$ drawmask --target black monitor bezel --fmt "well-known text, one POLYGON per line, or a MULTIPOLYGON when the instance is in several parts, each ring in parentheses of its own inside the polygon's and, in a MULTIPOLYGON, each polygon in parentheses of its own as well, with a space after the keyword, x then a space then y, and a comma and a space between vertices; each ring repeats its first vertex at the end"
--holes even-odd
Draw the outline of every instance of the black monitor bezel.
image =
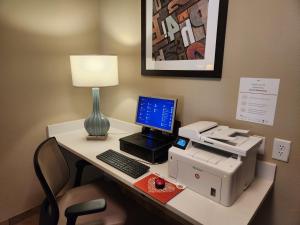
POLYGON ((152 96, 139 96, 138 99, 136 110, 135 120, 135 124, 145 127, 147 127, 153 129, 158 130, 169 133, 173 133, 175 120, 177 106, 177 102, 178 100, 174 98, 168 98, 152 96), (157 99, 168 100, 174 101, 174 109, 173 113, 172 122, 171 130, 168 130, 152 126, 146 124, 138 123, 137 120, 138 109, 140 98, 141 97, 157 99))

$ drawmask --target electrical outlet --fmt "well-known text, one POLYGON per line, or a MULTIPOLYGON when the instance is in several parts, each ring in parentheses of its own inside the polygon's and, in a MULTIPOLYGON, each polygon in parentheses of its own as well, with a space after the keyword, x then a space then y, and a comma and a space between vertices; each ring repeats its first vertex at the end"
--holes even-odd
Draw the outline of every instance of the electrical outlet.
POLYGON ((277 138, 274 138, 273 147, 273 149, 272 158, 275 159, 283 161, 288 162, 289 155, 290 151, 291 141, 281 139, 277 138))

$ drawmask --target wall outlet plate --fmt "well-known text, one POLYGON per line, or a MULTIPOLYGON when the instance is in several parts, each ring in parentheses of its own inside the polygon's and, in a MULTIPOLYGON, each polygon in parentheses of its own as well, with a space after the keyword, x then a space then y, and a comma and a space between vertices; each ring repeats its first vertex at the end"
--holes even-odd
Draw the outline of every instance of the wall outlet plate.
POLYGON ((283 161, 288 162, 290 151, 291 145, 291 141, 286 140, 277 138, 274 138, 273 147, 272 158, 275 159, 283 161))

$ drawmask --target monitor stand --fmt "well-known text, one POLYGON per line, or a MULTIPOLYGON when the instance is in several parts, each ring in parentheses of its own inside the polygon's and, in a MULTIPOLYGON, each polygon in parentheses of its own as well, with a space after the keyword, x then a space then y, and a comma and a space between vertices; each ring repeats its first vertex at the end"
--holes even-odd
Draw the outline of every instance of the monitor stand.
POLYGON ((160 140, 164 140, 168 139, 169 140, 174 140, 177 138, 178 134, 179 127, 181 126, 181 125, 180 121, 175 120, 174 123, 174 128, 172 133, 168 133, 160 130, 153 129, 146 127, 142 127, 142 129, 141 134, 146 137, 152 139, 160 140))
POLYGON ((148 128, 143 127, 141 132, 130 135, 119 139, 120 143, 120 148, 121 150, 138 157, 147 161, 151 163, 160 163, 166 161, 168 157, 168 150, 172 145, 177 136, 180 125, 180 121, 176 121, 176 127, 174 122, 174 132, 171 134, 165 133, 161 131, 156 130, 152 130, 148 128))
POLYGON ((168 134, 164 134, 163 131, 158 130, 154 130, 150 128, 146 127, 143 127, 142 130, 141 135, 145 137, 146 138, 156 140, 160 141, 158 140, 162 140, 161 141, 168 139, 166 140, 173 139, 173 135, 168 134))

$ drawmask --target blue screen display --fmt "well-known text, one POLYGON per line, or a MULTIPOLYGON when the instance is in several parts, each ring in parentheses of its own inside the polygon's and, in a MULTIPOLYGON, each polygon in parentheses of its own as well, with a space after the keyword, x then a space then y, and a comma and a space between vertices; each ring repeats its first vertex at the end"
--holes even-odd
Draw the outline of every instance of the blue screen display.
POLYGON ((140 96, 139 98, 136 117, 136 123, 149 127, 155 128, 161 130, 172 132, 176 108, 176 100, 147 97, 140 96))
POLYGON ((178 145, 182 147, 185 147, 187 143, 187 141, 183 139, 178 139, 177 144, 178 145))

